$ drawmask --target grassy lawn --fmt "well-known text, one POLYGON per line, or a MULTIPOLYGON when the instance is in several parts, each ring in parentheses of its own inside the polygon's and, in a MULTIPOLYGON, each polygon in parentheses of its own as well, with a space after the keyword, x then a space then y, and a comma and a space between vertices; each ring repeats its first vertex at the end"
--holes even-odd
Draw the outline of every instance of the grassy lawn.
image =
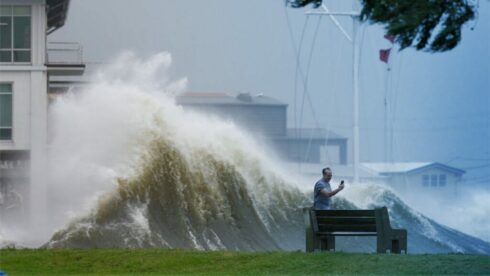
POLYGON ((71 275, 76 274, 119 275, 124 274, 131 275, 154 274, 227 274, 256 275, 272 274, 283 275, 328 274, 383 274, 387 275, 402 274, 410 275, 431 274, 453 274, 490 275, 490 256, 462 255, 458 254, 422 255, 392 255, 341 253, 318 253, 310 254, 299 252, 270 252, 252 253, 221 251, 213 252, 154 249, 106 249, 84 250, 26 250, 6 249, 0 251, 0 270, 10 275, 71 275))

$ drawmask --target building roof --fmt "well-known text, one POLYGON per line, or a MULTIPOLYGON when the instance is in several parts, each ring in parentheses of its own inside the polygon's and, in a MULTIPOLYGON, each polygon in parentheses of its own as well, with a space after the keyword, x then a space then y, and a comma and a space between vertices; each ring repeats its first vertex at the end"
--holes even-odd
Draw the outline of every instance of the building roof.
POLYGON ((278 137, 274 137, 275 139, 286 140, 321 140, 326 141, 327 139, 331 141, 332 140, 347 140, 347 138, 340 135, 336 133, 331 131, 327 131, 326 129, 322 128, 287 128, 285 136, 278 137))
POLYGON ((385 176, 397 174, 407 174, 420 173, 428 169, 438 168, 458 175, 462 175, 466 171, 437 162, 399 162, 397 163, 363 163, 360 165, 374 173, 378 173, 385 176))
POLYGON ((326 139, 328 138, 330 140, 335 139, 346 140, 347 138, 340 135, 336 133, 331 131, 327 131, 326 129, 322 128, 288 128, 287 131, 287 137, 297 138, 308 139, 326 139))
MULTIPOLYGON (((344 178, 353 179, 353 168, 352 164, 346 165, 333 164, 323 163, 301 163, 299 166, 297 162, 289 162, 282 165, 287 169, 292 172, 296 172, 299 170, 301 174, 314 176, 320 178, 322 169, 328 167, 332 169, 334 179, 339 179, 344 178)), ((359 177, 363 179, 383 179, 384 177, 376 174, 372 174, 368 169, 360 167, 359 170, 359 177)))
POLYGON ((213 92, 209 93, 187 92, 177 96, 176 100, 178 104, 185 105, 256 105, 279 106, 287 106, 287 104, 281 102, 273 98, 260 94, 256 95, 252 95, 249 93, 240 93, 235 96, 230 95, 226 93, 219 93, 213 92))
POLYGON ((47 6, 47 27, 48 25, 47 33, 49 34, 62 27, 65 23, 67 15, 70 0, 46 0, 47 6))

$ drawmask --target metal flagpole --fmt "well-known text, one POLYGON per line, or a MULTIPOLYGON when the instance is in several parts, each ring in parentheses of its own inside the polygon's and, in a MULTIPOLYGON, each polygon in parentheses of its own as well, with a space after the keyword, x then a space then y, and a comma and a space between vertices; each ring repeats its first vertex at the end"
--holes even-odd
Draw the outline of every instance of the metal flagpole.
MULTIPOLYGON (((359 140, 359 64, 360 46, 358 40, 358 35, 360 24, 359 18, 360 14, 359 12, 331 12, 324 3, 321 7, 323 11, 310 11, 305 13, 309 15, 329 16, 338 29, 342 32, 346 39, 352 43, 353 48, 352 52, 353 64, 352 70, 353 78, 352 86, 353 84, 353 179, 355 183, 359 183, 359 162, 360 164, 359 149, 360 145, 359 140), (338 21, 335 16, 347 16, 352 18, 353 23, 352 38, 348 34, 338 21)), ((357 9, 356 5, 354 0, 353 9, 357 9)))

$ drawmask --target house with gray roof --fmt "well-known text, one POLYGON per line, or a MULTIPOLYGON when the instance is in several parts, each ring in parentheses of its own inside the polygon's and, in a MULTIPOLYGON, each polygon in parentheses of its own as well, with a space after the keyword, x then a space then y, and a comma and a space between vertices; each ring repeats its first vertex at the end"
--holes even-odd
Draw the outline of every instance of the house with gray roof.
POLYGON ((177 104, 195 110, 216 115, 226 120, 230 120, 245 128, 253 134, 262 136, 275 151, 287 161, 293 162, 312 163, 318 163, 322 161, 321 152, 323 147, 334 147, 338 153, 337 158, 333 158, 333 162, 337 164, 347 164, 347 138, 341 136, 325 129, 317 128, 287 128, 287 104, 262 94, 254 95, 247 93, 239 93, 235 96, 224 93, 199 93, 189 92, 179 95, 176 99, 177 104))
POLYGON ((371 175, 376 176, 385 183, 400 193, 407 195, 412 195, 420 197, 426 195, 435 195, 444 196, 448 198, 452 198, 457 195, 462 181, 462 177, 466 172, 461 169, 437 162, 398 162, 396 163, 361 163, 361 168, 365 171, 369 172, 371 175))

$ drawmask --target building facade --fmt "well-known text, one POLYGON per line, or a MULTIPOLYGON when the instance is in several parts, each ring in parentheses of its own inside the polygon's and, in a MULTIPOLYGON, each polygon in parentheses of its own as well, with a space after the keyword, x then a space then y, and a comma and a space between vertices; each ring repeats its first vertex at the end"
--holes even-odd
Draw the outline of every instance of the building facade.
POLYGON ((424 162, 420 163, 414 162, 407 163, 362 163, 361 165, 364 169, 381 178, 388 185, 400 193, 407 196, 423 197, 426 196, 432 197, 436 196, 450 200, 456 198, 461 188, 462 178, 465 173, 464 170, 436 162, 424 162))
POLYGON ((178 96, 176 99, 177 104, 198 111, 216 115, 226 120, 230 120, 236 123, 250 132, 265 139, 268 143, 284 160, 292 162, 311 163, 318 163, 322 161, 322 156, 321 152, 327 147, 333 147, 337 155, 331 159, 331 163, 346 165, 347 161, 347 140, 346 138, 324 129, 290 128, 287 127, 287 109, 288 105, 270 97, 263 95, 252 95, 249 93, 240 93, 234 96, 223 93, 185 93, 178 96))
POLYGON ((53 64, 48 60, 47 35, 64 25, 69 4, 69 0, 1 0, 0 5, 0 217, 4 219, 13 216, 18 217, 27 217, 33 209, 38 213, 43 211, 46 207, 46 194, 47 190, 46 171, 47 118, 48 106, 48 82, 50 75, 63 74, 67 72, 64 67, 71 73, 74 67, 78 72, 83 71, 83 65, 64 64, 60 66, 53 64))

